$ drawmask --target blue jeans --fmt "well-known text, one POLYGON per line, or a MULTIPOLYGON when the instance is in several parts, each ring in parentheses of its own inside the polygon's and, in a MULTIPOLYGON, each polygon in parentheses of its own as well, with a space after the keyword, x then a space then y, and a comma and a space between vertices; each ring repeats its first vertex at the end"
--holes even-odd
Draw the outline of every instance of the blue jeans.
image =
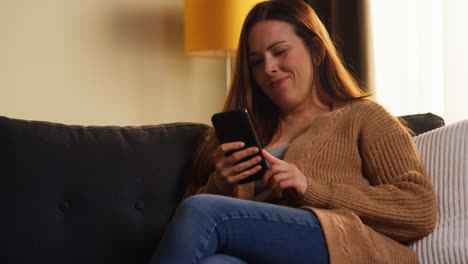
POLYGON ((150 263, 172 264, 199 263, 270 263, 328 263, 328 252, 321 226, 314 213, 310 211, 271 204, 244 200, 215 195, 202 194, 193 196, 187 199, 179 206, 150 263))

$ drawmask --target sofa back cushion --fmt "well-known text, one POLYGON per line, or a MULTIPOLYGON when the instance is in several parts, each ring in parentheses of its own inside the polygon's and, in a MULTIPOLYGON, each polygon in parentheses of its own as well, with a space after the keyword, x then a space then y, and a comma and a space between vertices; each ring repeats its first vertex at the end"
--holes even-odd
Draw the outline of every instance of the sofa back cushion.
POLYGON ((417 251, 420 263, 465 263, 468 259, 468 120, 464 120, 420 135, 414 138, 415 143, 421 155, 422 161, 427 171, 436 193, 438 204, 438 217, 435 231, 429 235, 412 243, 411 247, 417 251))
POLYGON ((129 127, 95 127, 73 126, 44 122, 18 120, 0 117, 0 168, 1 172, 0 195, 0 224, 0 263, 51 263, 146 263, 151 256, 184 191, 196 143, 207 127, 201 124, 177 123, 153 126, 129 127))
POLYGON ((404 120, 404 124, 415 134, 413 135, 418 135, 440 127, 445 125, 444 119, 437 115, 430 113, 426 113, 422 114, 418 114, 399 116, 400 119, 404 120))

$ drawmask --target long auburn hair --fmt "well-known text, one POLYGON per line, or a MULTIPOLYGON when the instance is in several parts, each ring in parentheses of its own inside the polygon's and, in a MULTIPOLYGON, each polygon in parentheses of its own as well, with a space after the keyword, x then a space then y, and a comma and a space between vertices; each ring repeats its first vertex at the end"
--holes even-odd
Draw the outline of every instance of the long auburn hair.
MULTIPOLYGON (((259 140, 262 147, 266 146, 271 140, 278 126, 280 111, 264 93, 256 83, 254 79, 248 57, 248 34, 253 26, 261 21, 274 20, 286 22, 293 26, 295 32, 309 49, 310 54, 314 56, 314 37, 320 38, 324 51, 321 64, 317 68, 321 85, 317 92, 318 99, 331 109, 337 105, 342 105, 358 99, 362 99, 370 96, 359 87, 357 79, 345 68, 341 57, 322 22, 311 7, 302 0, 271 0, 259 3, 249 12, 245 20, 241 31, 232 83, 222 111, 228 111, 243 108, 247 109, 259 140)), ((192 175, 190 181, 193 192, 206 183, 209 175, 214 169, 213 156, 218 144, 214 129, 209 128, 198 148, 194 161, 192 175)))

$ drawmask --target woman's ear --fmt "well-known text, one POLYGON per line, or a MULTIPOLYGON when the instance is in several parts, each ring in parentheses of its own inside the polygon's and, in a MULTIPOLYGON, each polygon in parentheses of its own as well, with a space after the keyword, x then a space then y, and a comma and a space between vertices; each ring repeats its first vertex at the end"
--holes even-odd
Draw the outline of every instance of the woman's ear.
POLYGON ((315 66, 320 66, 323 61, 325 57, 325 48, 323 43, 321 39, 317 37, 315 37, 311 40, 313 41, 312 45, 313 55, 313 62, 315 66))

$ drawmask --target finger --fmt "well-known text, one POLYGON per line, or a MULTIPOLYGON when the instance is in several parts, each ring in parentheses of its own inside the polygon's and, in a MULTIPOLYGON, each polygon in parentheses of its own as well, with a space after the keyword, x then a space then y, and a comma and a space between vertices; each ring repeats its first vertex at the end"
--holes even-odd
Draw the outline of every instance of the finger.
MULTIPOLYGON (((257 156, 252 158, 248 160, 246 164, 243 164, 238 167, 234 167, 233 164, 237 163, 238 160, 253 155, 259 151, 257 147, 253 147, 245 150, 240 150, 236 152, 230 156, 226 156, 223 154, 215 161, 215 165, 216 169, 223 177, 227 179, 231 177, 240 173, 246 169, 250 168, 261 161, 261 157, 257 155, 257 156)), ((220 153, 224 153, 222 149, 220 153)))
POLYGON ((228 162, 227 155, 230 151, 235 151, 243 148, 246 145, 242 142, 238 141, 239 142, 233 142, 221 144, 217 149, 214 156, 215 162, 215 163, 219 168, 224 167, 232 165, 233 164, 228 162))
MULTIPOLYGON (((270 167, 265 173, 263 177, 262 178, 262 182, 263 186, 266 186, 269 182, 272 176, 279 173, 286 172, 290 171, 291 167, 290 164, 281 160, 279 161, 282 163, 272 164, 270 167)), ((266 158, 265 154, 264 157, 266 158)))
POLYGON ((243 148, 245 144, 246 143, 238 141, 236 142, 232 142, 221 144, 217 149, 215 153, 215 157, 220 158, 226 156, 226 153, 233 150, 238 150, 243 148))
POLYGON ((256 166, 250 169, 246 170, 241 173, 234 176, 229 177, 229 182, 234 183, 236 183, 241 180, 246 178, 256 173, 261 170, 262 167, 259 165, 256 166))
POLYGON ((234 164, 241 160, 245 158, 253 155, 259 152, 259 149, 256 147, 251 147, 246 149, 237 151, 230 156, 229 158, 229 162, 230 164, 234 164))
POLYGON ((275 183, 275 178, 278 177, 278 173, 281 173, 274 170, 273 167, 270 167, 265 173, 262 179, 262 183, 264 187, 268 184, 269 184, 271 188, 275 183))
POLYGON ((292 177, 291 174, 283 172, 281 173, 274 174, 274 176, 272 176, 269 183, 274 185, 279 183, 280 182, 292 177))
POLYGON ((283 194, 286 192, 288 194, 292 196, 292 198, 301 198, 303 195, 298 188, 299 185, 296 179, 292 178, 288 178, 278 183, 278 189, 281 189, 283 194))
POLYGON ((290 168, 287 163, 283 163, 285 164, 278 164, 272 165, 269 169, 270 173, 269 173, 265 176, 262 179, 263 186, 265 186, 271 182, 273 176, 280 173, 288 173, 290 170, 290 168))
POLYGON ((280 182, 292 177, 287 173, 280 173, 278 174, 274 174, 270 179, 268 183, 270 186, 270 187, 275 193, 277 197, 281 196, 282 192, 282 190, 280 186, 280 182))
POLYGON ((263 159, 258 155, 248 160, 238 164, 232 167, 232 171, 235 173, 240 173, 247 169, 252 167, 260 162, 263 159))
POLYGON ((280 188, 279 189, 279 185, 270 185, 274 196, 280 199, 283 197, 283 192, 284 190, 280 188))
POLYGON ((296 186, 298 185, 297 180, 289 175, 281 174, 279 174, 274 177, 278 179, 271 185, 270 185, 276 197, 281 198, 282 198, 285 191, 291 189, 293 189, 295 193, 296 191, 296 186))
POLYGON ((267 169, 262 178, 262 184, 264 188, 270 180, 270 179, 274 174, 271 167, 268 169, 267 169))
POLYGON ((290 166, 286 163, 281 163, 283 164, 275 164, 270 167, 271 168, 273 173, 276 174, 285 172, 289 172, 291 170, 290 166))
POLYGON ((235 141, 237 142, 231 142, 220 145, 220 149, 223 154, 226 155, 226 153, 231 152, 229 151, 234 151, 242 149, 245 145, 245 143, 240 141, 235 141))
POLYGON ((262 153, 266 160, 270 162, 272 165, 275 164, 280 164, 284 163, 284 161, 273 156, 265 150, 262 150, 262 153))

